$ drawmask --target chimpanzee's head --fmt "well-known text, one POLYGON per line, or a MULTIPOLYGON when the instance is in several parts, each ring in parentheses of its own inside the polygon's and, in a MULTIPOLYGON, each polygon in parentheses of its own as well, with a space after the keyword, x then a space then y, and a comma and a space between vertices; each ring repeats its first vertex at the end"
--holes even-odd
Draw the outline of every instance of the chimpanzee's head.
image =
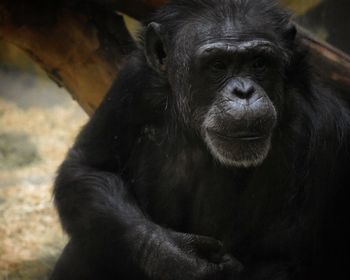
POLYGON ((148 25, 145 38, 145 53, 150 66, 169 81, 176 110, 184 123, 201 137, 215 159, 228 166, 249 167, 261 164, 270 150, 272 135, 281 111, 285 85, 285 75, 291 55, 296 29, 289 22, 289 15, 269 0, 179 0, 171 3, 158 13, 158 17, 148 25))

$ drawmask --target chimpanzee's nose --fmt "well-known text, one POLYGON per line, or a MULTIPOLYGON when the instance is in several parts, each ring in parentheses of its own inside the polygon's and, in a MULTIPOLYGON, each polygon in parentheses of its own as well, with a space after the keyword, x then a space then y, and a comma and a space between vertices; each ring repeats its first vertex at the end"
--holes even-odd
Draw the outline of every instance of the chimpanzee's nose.
POLYGON ((244 99, 250 99, 254 93, 255 91, 255 89, 250 80, 242 79, 237 79, 232 90, 232 93, 239 98, 244 99))

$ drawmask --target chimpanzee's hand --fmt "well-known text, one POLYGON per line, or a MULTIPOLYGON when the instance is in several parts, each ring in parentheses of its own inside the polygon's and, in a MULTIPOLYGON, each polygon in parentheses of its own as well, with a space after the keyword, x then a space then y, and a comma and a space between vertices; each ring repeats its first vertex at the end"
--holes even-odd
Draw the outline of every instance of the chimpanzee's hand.
POLYGON ((161 228, 157 228, 143 241, 138 252, 138 263, 142 271, 153 280, 211 280, 234 279, 237 274, 241 271, 243 267, 239 262, 229 255, 224 253, 223 244, 215 239, 209 237, 179 233, 161 228))

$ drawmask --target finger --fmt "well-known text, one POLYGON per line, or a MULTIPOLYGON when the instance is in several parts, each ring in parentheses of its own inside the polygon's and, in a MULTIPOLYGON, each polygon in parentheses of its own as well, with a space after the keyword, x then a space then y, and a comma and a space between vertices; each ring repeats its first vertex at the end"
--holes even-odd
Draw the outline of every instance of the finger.
POLYGON ((231 256, 227 254, 222 257, 222 263, 220 264, 226 276, 233 276, 238 274, 242 272, 244 268, 243 264, 236 259, 231 256))
POLYGON ((194 247, 198 255, 214 263, 220 263, 223 255, 224 255, 224 250, 223 243, 213 238, 202 236, 197 236, 193 242, 194 242, 194 247))
POLYGON ((204 262, 204 265, 202 265, 200 270, 196 275, 195 279, 198 280, 214 280, 212 279, 219 280, 224 280, 226 276, 225 276, 223 271, 221 267, 219 265, 207 262, 204 262))

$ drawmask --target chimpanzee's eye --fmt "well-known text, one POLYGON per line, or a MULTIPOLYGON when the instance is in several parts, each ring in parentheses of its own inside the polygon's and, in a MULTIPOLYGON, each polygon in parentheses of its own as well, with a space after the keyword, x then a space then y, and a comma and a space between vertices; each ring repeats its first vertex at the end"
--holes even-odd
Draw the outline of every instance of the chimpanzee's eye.
POLYGON ((268 67, 268 63, 267 62, 264 58, 260 57, 259 57, 255 59, 252 65, 255 71, 259 73, 262 73, 266 71, 268 67))
POLYGON ((213 61, 210 65, 211 70, 216 71, 223 71, 227 69, 227 63, 226 63, 222 60, 217 60, 213 61))

